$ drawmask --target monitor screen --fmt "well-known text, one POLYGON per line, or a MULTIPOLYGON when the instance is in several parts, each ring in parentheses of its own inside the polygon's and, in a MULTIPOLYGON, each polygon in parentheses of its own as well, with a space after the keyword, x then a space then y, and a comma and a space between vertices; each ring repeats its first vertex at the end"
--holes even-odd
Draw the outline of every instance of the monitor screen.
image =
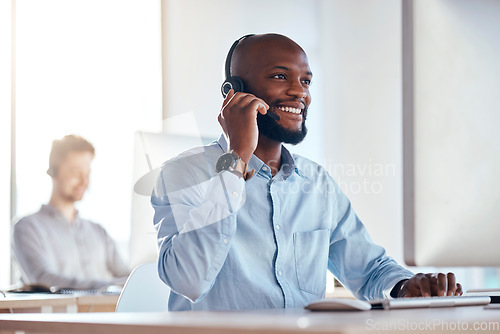
POLYGON ((500 2, 484 0, 403 1, 403 104, 404 234, 405 259, 408 265, 431 266, 500 266, 500 2))

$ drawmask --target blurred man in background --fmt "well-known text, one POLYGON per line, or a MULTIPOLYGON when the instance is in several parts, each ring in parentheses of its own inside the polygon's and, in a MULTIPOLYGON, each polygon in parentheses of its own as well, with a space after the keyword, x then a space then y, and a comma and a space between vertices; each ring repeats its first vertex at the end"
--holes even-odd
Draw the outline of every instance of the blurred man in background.
POLYGON ((47 173, 51 176, 53 188, 49 203, 42 206, 38 212, 23 218, 14 226, 13 237, 13 251, 21 272, 22 283, 29 285, 39 285, 50 288, 97 289, 113 285, 123 285, 130 271, 127 265, 119 255, 116 245, 103 227, 91 221, 81 218, 74 204, 81 200, 89 185, 90 168, 95 152, 91 143, 79 136, 67 135, 61 139, 53 141, 47 173))

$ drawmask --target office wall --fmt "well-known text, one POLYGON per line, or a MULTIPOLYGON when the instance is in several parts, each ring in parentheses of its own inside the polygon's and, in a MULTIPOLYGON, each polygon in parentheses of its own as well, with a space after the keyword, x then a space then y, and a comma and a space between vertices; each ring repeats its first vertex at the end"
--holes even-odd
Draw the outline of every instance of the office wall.
MULTIPOLYGON (((498 209, 500 175, 497 170, 500 163, 500 135, 498 131, 500 98, 500 2, 488 0, 440 0, 431 2, 414 1, 414 96, 415 100, 413 120, 414 126, 415 218, 414 222, 415 240, 415 262, 422 263, 469 265, 499 265, 499 248, 496 240, 500 230, 498 223, 500 216, 498 209)), ((488 270, 485 274, 485 281, 475 287, 498 287, 498 279, 494 271, 488 270), (490 284, 496 278, 496 284, 490 284)))
POLYGON ((324 108, 325 140, 327 144, 325 152, 326 164, 349 197, 357 213, 369 230, 374 240, 386 247, 389 254, 402 262, 402 201, 401 94, 401 4, 399 0, 363 1, 335 0, 323 2, 322 15, 320 19, 322 23, 322 64, 325 78, 323 87, 325 99, 324 108))

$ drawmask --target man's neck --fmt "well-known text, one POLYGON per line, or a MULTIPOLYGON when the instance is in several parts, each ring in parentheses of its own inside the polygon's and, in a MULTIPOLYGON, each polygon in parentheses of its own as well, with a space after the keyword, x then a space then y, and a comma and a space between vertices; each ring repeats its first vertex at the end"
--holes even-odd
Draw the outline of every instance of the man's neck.
POLYGON ((74 202, 65 200, 53 194, 49 202, 50 205, 58 209, 68 222, 73 223, 76 215, 76 210, 74 204, 74 202))
POLYGON ((268 138, 262 135, 259 135, 258 145, 254 153, 258 158, 271 168, 271 172, 273 176, 278 172, 281 166, 281 143, 268 138))

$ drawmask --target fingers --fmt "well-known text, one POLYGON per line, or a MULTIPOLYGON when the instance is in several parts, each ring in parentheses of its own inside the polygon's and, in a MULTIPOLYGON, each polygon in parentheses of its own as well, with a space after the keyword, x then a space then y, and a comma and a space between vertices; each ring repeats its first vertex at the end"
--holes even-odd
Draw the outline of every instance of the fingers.
POLYGON ((269 107, 266 102, 252 94, 237 92, 231 89, 224 100, 223 105, 218 116, 218 121, 222 128, 225 137, 228 144, 228 148, 236 151, 242 160, 248 163, 257 146, 259 135, 257 120, 257 113, 266 114, 269 107))
POLYGON ((448 273, 447 276, 448 284, 448 288, 447 295, 450 296, 461 296, 463 293, 462 286, 460 283, 456 283, 456 278, 454 274, 452 273, 448 273))
POLYGON ((438 273, 437 275, 436 282, 437 280, 436 287, 437 288, 436 295, 439 296, 445 296, 447 295, 448 287, 449 281, 448 283, 447 275, 446 275, 442 273, 438 273))
POLYGON ((252 111, 256 110, 260 113, 264 115, 266 114, 269 107, 265 102, 260 99, 254 97, 249 95, 242 99, 242 104, 246 104, 246 109, 250 111, 252 111))
POLYGON ((429 297, 432 296, 431 287, 431 283, 429 278, 427 275, 423 275, 421 279, 420 280, 420 290, 421 296, 425 297, 429 297))
POLYGON ((445 274, 441 273, 434 274, 434 273, 425 274, 419 273, 412 277, 405 285, 404 297, 416 297, 423 296, 421 297, 440 296, 458 296, 463 294, 462 287, 459 283, 456 283, 456 276, 452 273, 445 274))
POLYGON ((235 92, 232 88, 224 99, 223 104, 222 111, 230 109, 231 110, 236 109, 244 111, 256 111, 262 114, 266 114, 269 106, 266 102, 259 98, 251 94, 235 92))
POLYGON ((261 113, 262 114, 266 114, 269 107, 264 101, 252 95, 248 94, 238 94, 232 99, 236 103, 238 103, 240 107, 246 111, 256 111, 261 113))
POLYGON ((259 105, 257 107, 258 112, 262 114, 263 115, 267 114, 267 112, 269 108, 269 107, 264 101, 263 105, 262 103, 259 103, 259 105))
POLYGON ((452 296, 456 295, 457 285, 455 275, 452 273, 448 273, 447 276, 448 283, 447 296, 452 296))
POLYGON ((405 283, 399 295, 402 297, 421 297, 422 295, 422 281, 425 277, 425 274, 421 273, 419 273, 415 275, 405 283))
POLYGON ((234 95, 235 94, 234 89, 230 89, 230 90, 226 96, 223 101, 222 108, 222 109, 226 107, 226 106, 231 100, 234 95))

